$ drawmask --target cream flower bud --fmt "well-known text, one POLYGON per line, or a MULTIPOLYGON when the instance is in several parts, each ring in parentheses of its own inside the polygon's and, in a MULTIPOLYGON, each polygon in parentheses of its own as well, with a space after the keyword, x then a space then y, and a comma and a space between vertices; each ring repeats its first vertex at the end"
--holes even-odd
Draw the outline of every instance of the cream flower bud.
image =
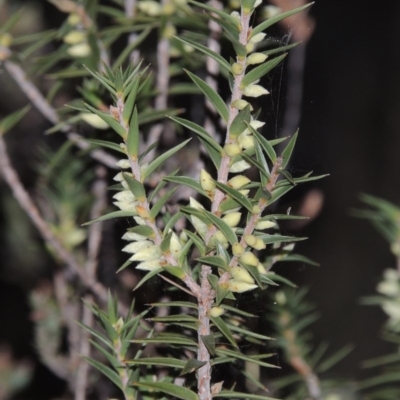
POLYGON ((125 181, 124 180, 124 176, 123 178, 122 172, 119 172, 118 174, 114 176, 113 180, 119 182, 125 181))
POLYGON ((115 195, 112 197, 118 201, 123 201, 132 202, 136 200, 134 195, 133 194, 130 190, 124 190, 115 194, 115 195))
POLYGON ((254 128, 256 130, 265 125, 265 122, 264 122, 257 120, 253 120, 250 122, 250 126, 254 128))
POLYGON ((0 34, 0 45, 7 48, 11 46, 13 39, 12 35, 10 33, 6 32, 2 33, 4 34, 0 34))
POLYGON ((203 169, 202 169, 200 173, 200 183, 204 191, 205 190, 207 192, 212 192, 215 190, 216 186, 215 182, 209 173, 203 169))
POLYGON ((378 292, 387 296, 392 296, 390 297, 398 296, 400 293, 400 286, 398 282, 394 281, 383 281, 378 284, 377 289, 378 292))
POLYGON ((262 0, 256 0, 256 1, 253 7, 256 8, 260 5, 262 4, 262 0))
POLYGON ((244 249, 240 243, 236 243, 232 245, 232 252, 234 256, 240 256, 244 253, 244 249))
POLYGON ((224 246, 223 247, 227 246, 228 242, 228 240, 224 234, 219 230, 217 230, 213 235, 210 242, 215 245, 218 243, 219 243, 224 246))
POLYGON ((248 65, 253 65, 263 63, 268 57, 268 56, 262 53, 257 52, 248 56, 246 61, 248 65))
POLYGON ((283 251, 284 250, 288 252, 294 251, 293 250, 295 247, 295 243, 291 243, 283 247, 283 251))
POLYGON ((190 207, 200 210, 204 210, 204 208, 198 201, 191 197, 190 196, 189 201, 190 207))
POLYGON ((170 246, 170 252, 173 256, 176 260, 180 254, 182 250, 182 246, 177 235, 173 232, 171 237, 170 246))
POLYGON ((162 254, 160 248, 156 245, 152 245, 152 246, 144 248, 133 255, 130 259, 132 261, 151 261, 158 260, 161 256, 162 254))
POLYGON ((247 283, 242 281, 238 281, 233 279, 228 281, 228 289, 232 292, 242 293, 247 291, 256 289, 258 286, 254 284, 247 283))
POLYGON ((244 160, 242 160, 235 163, 229 168, 229 172, 233 173, 237 173, 245 171, 245 170, 250 168, 251 166, 249 163, 244 160))
POLYGON ((252 235, 244 235, 244 239, 246 243, 247 244, 251 247, 257 250, 261 250, 266 248, 266 246, 262 239, 256 236, 252 235))
POLYGON ((250 41, 250 42, 247 43, 245 47, 246 51, 247 54, 252 53, 250 52, 254 51, 255 47, 255 44, 254 43, 250 41))
POLYGON ((236 280, 245 282, 247 283, 254 284, 254 280, 247 270, 241 267, 237 266, 236 267, 232 267, 229 272, 230 272, 231 276, 236 280))
POLYGON ((221 307, 212 307, 209 312, 209 314, 210 316, 216 318, 214 317, 219 317, 224 314, 225 310, 221 307))
POLYGON ((194 216, 191 216, 190 218, 193 225, 196 230, 200 235, 204 236, 207 234, 208 228, 206 224, 198 218, 194 216))
POLYGON ((119 201, 117 201, 112 203, 122 211, 130 211, 137 215, 137 209, 136 211, 137 202, 119 201))
POLYGON ((232 64, 231 71, 234 75, 239 75, 243 73, 245 68, 242 64, 235 62, 237 63, 232 64))
POLYGON ((76 58, 80 58, 89 56, 91 53, 91 48, 88 43, 84 42, 80 43, 72 46, 67 49, 67 53, 71 56, 76 58))
POLYGON ((263 16, 265 19, 269 19, 274 17, 281 13, 282 11, 280 8, 272 5, 270 5, 263 8, 263 16))
POLYGON ((247 184, 251 182, 250 179, 243 175, 238 175, 232 178, 227 182, 229 186, 233 188, 234 189, 239 189, 247 184))
POLYGON ((224 147, 225 152, 229 157, 233 157, 237 155, 241 154, 242 150, 240 146, 236 143, 226 143, 224 147))
POLYGON ((139 216, 135 217, 134 218, 135 222, 139 225, 146 225, 146 221, 142 218, 139 216))
POLYGON ((144 241, 132 242, 123 248, 122 251, 132 254, 138 253, 140 251, 147 248, 151 247, 153 244, 154 243, 148 240, 146 240, 144 241))
POLYGON ((115 165, 122 169, 128 169, 130 168, 130 164, 129 160, 125 159, 122 159, 118 161, 115 165))
POLYGON ((136 269, 148 271, 156 270, 154 269, 160 268, 160 260, 154 260, 152 261, 147 261, 140 263, 136 266, 136 269))
POLYGON ((146 0, 148 1, 140 1, 137 6, 138 6, 139 10, 148 15, 153 17, 158 16, 161 14, 162 10, 160 3, 156 1, 150 0, 146 0))
POLYGON ((285 293, 282 291, 278 291, 277 293, 276 291, 275 298, 276 300, 279 305, 285 305, 287 301, 287 299, 285 293))
POLYGON ((86 41, 87 36, 86 32, 77 30, 73 30, 68 33, 68 34, 64 36, 63 41, 68 44, 72 45, 84 42, 86 41))
POLYGON ((172 3, 168 3, 163 6, 163 14, 166 15, 171 15, 175 13, 176 9, 174 4, 172 3))
POLYGON ((252 252, 244 252, 240 257, 240 261, 245 264, 248 265, 257 267, 260 261, 259 260, 252 252))
POLYGON ((235 227, 239 224, 241 217, 242 214, 239 212, 233 212, 224 216, 222 219, 227 225, 231 227, 235 227))
POLYGON ((243 196, 247 197, 250 191, 249 189, 242 189, 244 190, 239 190, 239 191, 243 196))
POLYGON ((263 230, 272 228, 276 226, 276 222, 275 222, 268 220, 264 220, 266 221, 261 221, 257 222, 256 226, 254 227, 258 230, 263 230))
POLYGON ((80 118, 85 122, 95 128, 98 129, 104 130, 109 128, 109 125, 101 118, 98 115, 90 113, 80 113, 80 118))
POLYGON ((267 270, 266 269, 262 263, 260 263, 257 265, 257 269, 260 274, 266 274, 267 272, 267 270))
POLYGON ((81 21, 81 17, 80 15, 75 13, 71 13, 67 19, 67 23, 70 25, 74 26, 80 23, 81 21))
POLYGON ((252 147, 254 147, 254 138, 252 135, 246 134, 245 135, 244 133, 240 135, 237 140, 240 146, 244 149, 248 149, 252 147))
POLYGON ((180 242, 184 244, 188 242, 189 238, 186 232, 182 231, 179 236, 180 242))
POLYGON ((269 91, 260 85, 249 85, 243 90, 243 94, 246 96, 251 97, 260 97, 260 96, 269 94, 269 91))
POLYGON ((250 42, 251 43, 257 43, 261 41, 265 38, 266 34, 264 33, 259 33, 251 37, 250 42))
POLYGON ((129 232, 128 230, 122 237, 123 240, 132 241, 142 241, 147 239, 147 237, 143 236, 133 232, 129 232))
POLYGON ((231 103, 231 107, 237 108, 239 110, 243 110, 246 106, 250 105, 250 111, 254 110, 253 109, 253 108, 250 104, 250 103, 245 100, 241 99, 237 99, 231 103))

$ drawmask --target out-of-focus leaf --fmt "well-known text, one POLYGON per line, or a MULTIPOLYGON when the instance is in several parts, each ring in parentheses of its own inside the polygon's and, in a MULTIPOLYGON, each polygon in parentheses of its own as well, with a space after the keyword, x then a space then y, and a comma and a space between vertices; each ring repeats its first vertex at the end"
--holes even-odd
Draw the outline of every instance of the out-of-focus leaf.
POLYGON ((155 390, 180 399, 185 400, 199 400, 198 395, 194 392, 184 387, 176 385, 172 383, 158 382, 133 382, 133 386, 137 387, 151 390, 155 390))
POLYGON ((29 110, 31 106, 26 106, 20 110, 13 113, 4 118, 0 121, 0 136, 5 134, 8 131, 14 127, 26 114, 29 110))
POLYGON ((120 389, 123 390, 121 379, 117 373, 110 368, 99 362, 95 360, 91 359, 87 357, 83 357, 88 363, 98 370, 103 374, 120 389))
MULTIPOLYGON (((210 319, 217 328, 225 337, 234 347, 238 348, 238 346, 228 326, 223 320, 221 317, 215 317, 209 316, 210 319)), ((218 355, 218 348, 216 351, 218 355)))
POLYGON ((85 139, 87 142, 96 146, 100 146, 104 147, 109 148, 118 152, 125 154, 125 153, 119 145, 113 142, 106 141, 94 139, 85 139))
POLYGON ((186 374, 191 373, 195 371, 205 365, 208 362, 203 361, 203 362, 196 359, 189 359, 186 363, 186 364, 180 374, 180 376, 182 376, 186 374))
POLYGON ((115 218, 128 217, 132 217, 137 216, 137 213, 132 211, 116 211, 104 215, 91 221, 84 223, 83 226, 89 225, 94 223, 111 219, 115 218))

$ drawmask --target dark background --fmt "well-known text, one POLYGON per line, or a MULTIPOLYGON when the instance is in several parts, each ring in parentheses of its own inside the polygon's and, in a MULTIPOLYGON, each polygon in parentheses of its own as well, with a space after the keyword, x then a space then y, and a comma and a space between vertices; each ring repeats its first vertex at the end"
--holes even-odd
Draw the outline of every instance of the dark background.
MULTIPOLYGON (((306 267, 295 264, 285 267, 285 274, 297 282, 310 286, 309 299, 316 303, 322 316, 314 326, 316 341, 328 340, 333 350, 350 343, 356 344, 355 350, 336 370, 342 377, 358 379, 363 375, 359 367, 361 361, 387 352, 385 345, 378 337, 385 316, 377 307, 360 306, 360 297, 373 294, 384 269, 394 266, 394 259, 390 254, 387 243, 365 222, 349 215, 351 208, 362 207, 358 197, 360 193, 369 193, 400 204, 398 176, 400 169, 400 51, 400 2, 396 0, 381 2, 371 1, 317 0, 310 13, 316 22, 316 27, 307 47, 304 81, 304 92, 299 140, 292 166, 293 172, 313 170, 316 174, 329 173, 329 177, 318 183, 295 192, 290 200, 299 201, 307 190, 316 187, 322 191, 324 199, 322 213, 299 233, 311 238, 297 246, 296 251, 319 262, 321 267, 306 267)), ((18 358, 32 353, 32 327, 29 321, 29 309, 24 291, 27 286, 9 278, 10 268, 15 261, 7 258, 7 232, 2 229, 0 248, 0 343, 9 344, 18 358)), ((13 146, 25 184, 30 185, 30 148, 41 136, 41 132, 30 132, 31 138, 29 145, 13 146)), ((37 2, 43 9, 49 26, 56 26, 59 17, 47 3, 37 2)), ((39 367, 34 383, 50 376, 44 367, 39 367)), ((2 98, 0 104, 2 113, 10 112, 8 99, 2 98)), ((5 227, 6 211, 0 211, 0 224, 5 227)), ((4 196, 9 191, 2 183, 1 189, 4 196)), ((41 266, 37 276, 46 270, 41 266)))

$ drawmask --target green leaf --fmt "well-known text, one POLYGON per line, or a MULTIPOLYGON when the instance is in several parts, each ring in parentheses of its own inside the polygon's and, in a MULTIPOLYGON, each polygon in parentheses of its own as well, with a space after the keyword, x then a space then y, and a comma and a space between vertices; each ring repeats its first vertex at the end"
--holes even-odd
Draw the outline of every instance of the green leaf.
MULTIPOLYGON (((259 339, 264 340, 271 341, 269 340, 274 340, 273 338, 263 335, 255 333, 255 332, 244 329, 234 325, 228 324, 229 328, 233 331, 236 332, 249 336, 259 339)), ((222 307, 224 308, 224 304, 222 307)))
MULTIPOLYGON (((215 317, 209 316, 210 319, 217 328, 234 347, 238 348, 238 346, 229 328, 226 324, 221 317, 215 317)), ((218 355, 219 350, 217 349, 216 351, 218 355)))
POLYGON ((144 187, 142 183, 137 180, 127 173, 123 173, 123 176, 128 186, 130 191, 132 192, 136 199, 140 201, 144 201, 146 198, 146 192, 144 187))
POLYGON ((273 164, 275 164, 277 158, 276 153, 274 149, 267 139, 266 139, 255 129, 249 124, 248 123, 248 127, 253 134, 254 137, 261 146, 273 164))
POLYGON ((262 279, 265 278, 274 282, 283 283, 291 287, 296 288, 298 286, 289 280, 279 275, 272 272, 270 272, 261 276, 262 279))
MULTIPOLYGON (((316 262, 305 256, 298 254, 289 254, 289 255, 285 257, 282 261, 293 261, 300 262, 315 266, 319 266, 320 264, 316 262)), ((282 260, 277 260, 280 261, 282 260)))
POLYGON ((170 248, 170 245, 173 231, 172 233, 172 231, 168 233, 163 237, 163 238, 160 245, 160 248, 163 253, 167 252, 170 248))
POLYGON ((117 373, 110 368, 97 361, 87 357, 83 357, 88 363, 98 370, 103 374, 113 383, 120 389, 123 390, 123 385, 122 387, 121 379, 117 373))
POLYGON ((252 36, 254 36, 257 34, 262 32, 269 27, 282 20, 293 15, 302 11, 314 4, 314 2, 312 2, 298 8, 289 11, 284 13, 279 14, 273 17, 268 19, 260 24, 252 30, 252 36))
POLYGON ((236 138, 247 129, 247 127, 250 122, 251 118, 250 105, 247 105, 244 109, 239 112, 232 122, 229 128, 229 133, 230 137, 235 138, 236 138))
POLYGON ((158 382, 134 382, 133 385, 134 386, 141 388, 158 391, 177 398, 184 400, 199 400, 198 395, 194 392, 184 387, 176 385, 172 383, 158 382))
POLYGON ((202 210, 203 212, 211 223, 215 225, 226 237, 230 243, 232 245, 238 241, 236 235, 230 226, 226 224, 227 223, 212 213, 206 210, 202 210))
POLYGON ((217 355, 221 355, 231 357, 235 359, 239 359, 241 360, 250 362, 264 367, 271 368, 281 368, 272 364, 263 362, 258 359, 257 358, 252 356, 248 356, 238 351, 231 350, 227 349, 219 348, 216 351, 217 355))
POLYGON ((258 163, 263 167, 263 170, 259 172, 261 184, 259 187, 263 192, 261 193, 264 193, 266 189, 262 190, 267 187, 270 174, 270 172, 268 164, 261 147, 259 143, 255 139, 254 144, 254 148, 255 150, 258 163))
POLYGON ((157 366, 161 366, 175 368, 183 369, 185 366, 186 362, 183 360, 176 359, 172 358, 162 357, 154 357, 150 358, 144 358, 125 361, 129 365, 140 365, 157 366))
POLYGON ((139 125, 141 125, 149 123, 163 119, 169 116, 174 115, 180 114, 183 110, 171 109, 159 110, 151 109, 147 109, 139 114, 139 125))
POLYGON ((197 304, 185 301, 171 301, 167 302, 164 302, 150 303, 150 306, 153 307, 180 307, 198 309, 198 308, 197 304))
POLYGON ((129 232, 132 232, 149 238, 154 236, 154 232, 152 228, 148 226, 143 225, 139 225, 128 229, 129 232))
POLYGON ((178 187, 175 187, 167 192, 161 197, 159 198, 151 209, 150 214, 150 218, 154 220, 157 216, 165 204, 175 192, 177 188, 178 187))
POLYGON ((156 336, 149 338, 135 339, 130 342, 134 343, 149 344, 149 343, 160 344, 164 344, 172 345, 174 344, 186 346, 193 346, 197 347, 197 343, 193 340, 185 336, 176 334, 168 334, 159 334, 156 336))
POLYGON ((88 110, 97 115, 102 119, 117 133, 125 140, 127 136, 127 133, 124 127, 111 115, 107 113, 100 111, 86 103, 85 102, 85 106, 86 106, 88 110))
POLYGON ((243 194, 229 186, 220 182, 216 181, 216 186, 221 190, 227 194, 237 202, 247 209, 250 212, 252 212, 252 205, 251 203, 243 194))
POLYGON ((110 340, 105 337, 95 330, 88 326, 78 321, 76 321, 76 323, 95 337, 105 345, 111 349, 112 350, 114 349, 113 345, 110 341, 110 340))
POLYGON ((190 121, 177 117, 170 117, 170 119, 186 127, 191 130, 195 133, 202 139, 213 147, 220 155, 223 153, 223 149, 221 147, 208 133, 205 129, 198 125, 190 121))
POLYGON ((170 315, 163 317, 154 317, 147 319, 154 322, 172 323, 173 322, 186 322, 197 323, 198 319, 190 315, 180 314, 176 314, 178 315, 170 315))
POLYGON ((286 167, 288 164, 292 155, 296 142, 298 135, 298 131, 297 131, 290 140, 286 147, 283 151, 281 155, 281 156, 283 159, 282 165, 282 169, 286 168, 286 167))
POLYGON ((114 86, 113 82, 104 76, 103 76, 98 73, 91 70, 84 65, 84 68, 99 82, 112 94, 116 97, 117 97, 117 94, 113 86, 114 86))
POLYGON ((87 142, 96 146, 100 146, 104 147, 109 148, 116 151, 121 153, 126 154, 118 144, 112 142, 94 139, 83 139, 87 142))
POLYGON ((262 234, 257 236, 262 239, 265 244, 269 244, 285 242, 289 242, 302 241, 308 239, 305 237, 299 237, 287 236, 276 234, 262 234))
POLYGON ((259 79, 269 72, 279 64, 286 56, 286 54, 283 54, 268 61, 254 68, 249 72, 245 75, 241 83, 241 88, 242 90, 246 87, 259 79))
POLYGON ((285 185, 287 186, 278 187, 273 190, 272 193, 270 200, 268 201, 268 205, 270 205, 276 201, 284 195, 294 187, 293 185, 285 185))
POLYGON ((224 309, 233 313, 235 313, 242 316, 251 318, 252 317, 256 317, 256 315, 243 311, 235 307, 230 306, 225 304, 223 304, 219 307, 221 307, 224 309))
POLYGON ((158 268, 152 271, 151 271, 144 276, 138 283, 135 287, 134 290, 136 290, 143 285, 146 281, 150 279, 154 276, 158 274, 164 270, 162 268, 158 268))
POLYGON ((95 220, 90 221, 83 224, 81 225, 84 226, 89 225, 98 222, 116 218, 125 217, 132 217, 137 216, 137 213, 132 211, 116 211, 107 214, 95 219, 95 220))
POLYGON ((224 390, 219 393, 213 395, 213 398, 227 398, 232 400, 235 399, 246 399, 252 400, 250 399, 259 400, 278 400, 275 398, 267 397, 264 395, 257 395, 238 392, 232 391, 224 390))
POLYGON ((204 256, 206 252, 206 248, 204 243, 202 239, 198 236, 192 232, 185 229, 184 230, 184 231, 193 242, 198 250, 201 256, 204 256))
POLYGON ((189 187, 196 191, 198 193, 203 195, 203 196, 207 197, 207 196, 206 192, 202 189, 202 187, 198 181, 192 178, 183 176, 168 176, 163 178, 163 180, 170 182, 176 183, 179 185, 184 185, 189 187))
POLYGON ((202 45, 199 43, 188 38, 183 38, 175 36, 175 40, 176 39, 184 43, 188 44, 198 50, 210 57, 214 60, 219 63, 220 66, 228 72, 230 71, 231 67, 229 63, 219 54, 215 52, 207 47, 202 45))
POLYGON ((282 52, 286 52, 291 49, 295 47, 301 43, 302 42, 297 42, 290 44, 262 52, 264 54, 268 56, 278 53, 282 52))
POLYGON ((149 164, 150 165, 146 168, 142 178, 143 180, 147 178, 149 176, 168 159, 186 145, 191 139, 189 139, 178 145, 166 152, 161 155, 149 164))
POLYGON ((200 361, 196 359, 189 359, 186 363, 186 364, 180 374, 180 376, 182 376, 186 374, 191 373, 195 371, 203 366, 207 364, 207 362, 205 361, 200 361))
POLYGON ((138 158, 139 148, 139 133, 138 118, 137 109, 135 106, 134 110, 133 115, 130 122, 128 135, 127 142, 127 151, 130 156, 135 160, 138 158))
POLYGON ((91 345, 93 345, 108 361, 117 371, 120 366, 120 365, 116 357, 112 354, 107 351, 100 345, 96 342, 92 340, 90 340, 91 345))
POLYGON ((229 112, 227 107, 221 96, 204 81, 195 75, 190 72, 186 70, 185 71, 193 81, 199 88, 211 103, 218 112, 222 119, 227 122, 229 118, 229 112))
POLYGON ((209 265, 226 270, 227 270, 227 266, 226 262, 222 257, 216 256, 203 256, 205 257, 200 257, 196 259, 198 262, 209 265))
POLYGON ((200 337, 205 346, 211 355, 212 356, 216 355, 215 354, 215 336, 212 334, 208 334, 210 335, 200 335, 200 337))
POLYGON ((8 131, 14 127, 26 114, 30 109, 29 105, 11 114, 4 118, 0 121, 0 136, 5 134, 8 131))

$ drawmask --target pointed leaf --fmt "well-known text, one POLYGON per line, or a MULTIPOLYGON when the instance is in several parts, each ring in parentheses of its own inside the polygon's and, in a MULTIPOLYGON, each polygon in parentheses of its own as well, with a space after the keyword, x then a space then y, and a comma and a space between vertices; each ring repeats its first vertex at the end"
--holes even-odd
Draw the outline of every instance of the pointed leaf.
POLYGON ((197 304, 185 301, 170 301, 168 302, 164 302, 150 303, 150 306, 155 307, 180 307, 189 308, 198 309, 198 308, 197 304))
POLYGON ((127 135, 127 133, 125 129, 113 116, 108 113, 107 113, 100 111, 86 103, 85 104, 86 108, 94 114, 98 116, 103 120, 117 133, 124 139, 126 139, 127 135))
POLYGON ((241 83, 242 90, 249 85, 261 78, 282 62, 282 61, 286 56, 286 54, 283 54, 268 61, 254 68, 249 72, 245 75, 241 83))
POLYGON ((189 359, 186 363, 186 364, 180 374, 180 376, 182 376, 186 374, 191 373, 195 371, 203 366, 208 363, 205 361, 200 361, 196 359, 189 359))
POLYGON ((123 176, 128 186, 130 191, 132 192, 136 199, 140 201, 144 201, 146 198, 146 194, 145 189, 142 183, 137 180, 130 175, 126 173, 123 173, 123 176))
POLYGON ((225 270, 227 269, 227 265, 225 260, 221 257, 217 256, 206 256, 204 257, 200 257, 196 259, 198 262, 217 267, 225 270))
POLYGON ((250 105, 247 105, 244 109, 239 112, 232 122, 229 128, 229 133, 230 137, 235 138, 236 138, 246 130, 248 125, 250 122, 251 118, 250 105))
POLYGON ((81 225, 84 226, 89 225, 94 223, 111 219, 123 217, 132 217, 137 216, 137 213, 132 211, 115 211, 102 216, 94 220, 87 222, 81 225))
MULTIPOLYGON (((209 316, 210 319, 217 328, 234 347, 238 348, 238 346, 229 328, 226 324, 221 317, 215 317, 209 316)), ((218 355, 218 348, 216 351, 218 355)))
POLYGON ((197 346, 197 343, 193 340, 182 335, 172 334, 160 334, 151 338, 135 339, 130 341, 133 343, 138 343, 147 344, 151 343, 158 344, 164 344, 172 345, 174 344, 186 346, 197 346))
POLYGON ((227 107, 221 96, 204 81, 195 75, 186 70, 185 71, 193 81, 200 89, 203 93, 208 99, 218 112, 222 119, 227 123, 229 116, 229 112, 227 107))
POLYGON ((161 155, 149 164, 149 165, 145 170, 144 174, 143 175, 143 180, 149 176, 168 159, 186 145, 191 139, 189 139, 178 145, 166 152, 161 155))
POLYGON ((151 209, 150 214, 150 218, 154 220, 157 216, 165 204, 171 197, 175 192, 177 188, 178 187, 175 187, 167 192, 161 197, 160 197, 151 209))
POLYGON ((199 400, 198 395, 194 392, 184 387, 176 385, 172 383, 158 382, 133 382, 133 386, 146 389, 158 391, 183 400, 199 400))
POLYGON ((4 134, 15 126, 26 114, 30 109, 29 105, 3 118, 0 122, 0 136, 4 134))
POLYGON ((230 226, 226 224, 227 223, 212 213, 206 210, 203 210, 203 212, 207 217, 211 223, 215 225, 226 237, 230 243, 232 245, 238 241, 237 238, 236 234, 235 234, 230 226))
POLYGON ((215 336, 212 334, 208 334, 210 335, 200 335, 200 337, 202 341, 211 355, 212 356, 216 355, 215 354, 215 336))
POLYGON ((251 202, 241 193, 237 190, 225 184, 216 181, 216 186, 220 189, 227 194, 237 202, 247 209, 250 212, 252 212, 252 207, 253 209, 251 202))
POLYGON ((238 351, 228 349, 218 348, 216 351, 217 355, 222 355, 245 361, 247 361, 261 366, 269 368, 281 368, 272 364, 261 361, 255 357, 249 356, 246 355, 238 351))
POLYGON ((202 52, 213 59, 214 60, 219 63, 220 66, 228 72, 230 71, 231 67, 229 63, 219 54, 215 52, 207 47, 202 45, 199 43, 188 38, 184 38, 176 36, 175 35, 175 39, 187 44, 202 52))
POLYGON ((192 178, 183 176, 168 176, 162 179, 169 182, 177 183, 179 185, 184 185, 189 187, 196 191, 197 193, 202 194, 202 195, 207 197, 207 196, 206 192, 202 189, 202 187, 198 181, 192 178))
POLYGON ((144 276, 138 283, 135 287, 134 290, 136 290, 143 285, 146 281, 150 279, 154 276, 158 274, 164 270, 162 268, 158 268, 152 271, 151 271, 144 276))
POLYGON ((277 400, 276 398, 266 397, 268 396, 262 395, 257 395, 238 392, 232 391, 224 390, 216 394, 213 395, 213 398, 224 398, 233 399, 264 400, 277 400))
POLYGON ((185 229, 184 230, 184 231, 193 242, 197 248, 201 256, 204 256, 206 252, 206 248, 204 243, 203 240, 192 232, 185 229))
POLYGON ((298 135, 298 130, 293 136, 282 153, 281 156, 283 159, 282 165, 282 169, 286 168, 286 167, 288 164, 292 155, 296 142, 298 135))
POLYGON ((295 47, 301 43, 302 42, 297 42, 290 44, 276 48, 261 52, 264 54, 268 56, 278 53, 282 52, 286 52, 291 49, 295 47))
POLYGON ((87 142, 96 146, 100 146, 104 147, 109 148, 116 151, 121 153, 126 154, 118 144, 112 142, 100 140, 92 139, 83 139, 87 142))
POLYGON ((167 367, 183 369, 185 366, 186 362, 183 360, 176 359, 172 358, 162 357, 154 357, 150 358, 143 358, 125 361, 129 365, 138 365, 159 366, 163 366, 167 367))
POLYGON ((255 138, 268 156, 272 163, 275 164, 277 158, 276 153, 272 146, 267 139, 266 139, 255 129, 249 124, 248 123, 248 127, 253 134, 255 138))
POLYGON ((134 111, 130 122, 127 143, 127 151, 130 156, 135 160, 138 158, 139 148, 139 133, 138 116, 137 109, 135 106, 134 111))
POLYGON ((94 360, 87 357, 83 357, 88 363, 98 370, 103 374, 113 383, 120 389, 123 390, 121 379, 117 373, 110 368, 97 361, 94 360))
POLYGON ((254 36, 257 34, 262 32, 269 27, 282 20, 293 15, 302 11, 314 4, 314 2, 312 2, 298 8, 289 11, 284 13, 279 14, 273 17, 268 19, 260 24, 252 30, 252 36, 254 36))

